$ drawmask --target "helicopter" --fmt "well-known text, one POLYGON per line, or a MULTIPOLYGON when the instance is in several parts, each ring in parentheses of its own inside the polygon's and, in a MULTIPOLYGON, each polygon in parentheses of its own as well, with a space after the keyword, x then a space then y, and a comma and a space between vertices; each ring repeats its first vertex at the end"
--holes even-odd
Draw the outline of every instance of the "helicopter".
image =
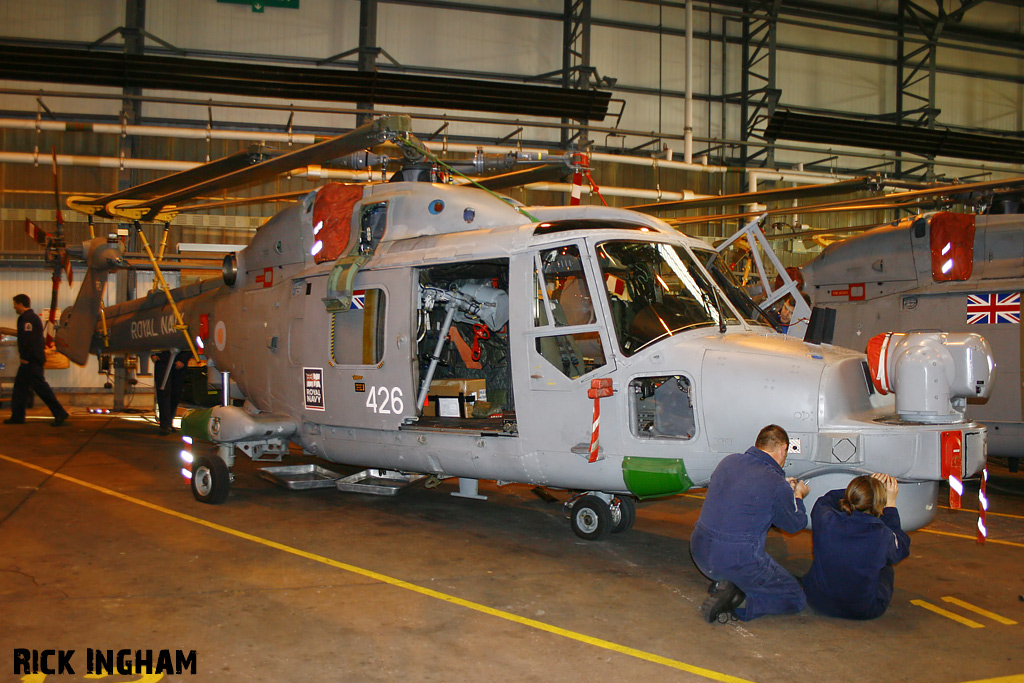
POLYGON ((880 332, 942 329, 954 332, 981 332, 991 345, 999 377, 988 401, 970 400, 966 415, 987 425, 989 454, 1010 458, 1012 470, 1024 455, 1024 388, 1021 370, 1024 351, 1020 322, 1020 300, 1024 282, 1024 242, 1019 214, 968 214, 939 210, 902 218, 827 247, 821 254, 801 268, 805 290, 814 305, 835 311, 831 343, 855 349, 864 348, 868 340, 880 332))
POLYGON ((773 290, 759 260, 757 264, 759 287, 771 294, 763 304, 766 308, 791 296, 796 308, 787 333, 803 339, 814 306, 823 325, 821 340, 862 351, 871 339, 888 330, 982 332, 992 347, 1000 375, 989 400, 970 399, 967 414, 989 428, 988 454, 1008 458, 1011 471, 1017 471, 1024 449, 1024 395, 1021 370, 1023 345, 1020 330, 1020 296, 1024 279, 1024 243, 1018 211, 1022 176, 970 183, 900 183, 875 176, 819 186, 809 186, 692 201, 667 202, 640 208, 692 208, 820 196, 833 187, 836 193, 891 186, 910 191, 858 199, 775 209, 761 213, 762 218, 768 214, 829 212, 866 209, 908 209, 916 212, 886 224, 861 226, 856 233, 827 245, 823 252, 800 268, 784 268, 768 245, 770 238, 828 234, 827 230, 800 231, 766 237, 760 229, 742 231, 719 247, 723 250, 738 239, 756 243, 778 272, 773 290), (957 204, 967 207, 971 213, 950 211, 957 204))
MULTIPOLYGON (((479 499, 479 479, 530 484, 572 493, 563 506, 574 534, 595 541, 634 526, 637 503, 706 485, 721 458, 747 447, 764 424, 781 424, 792 436, 786 474, 807 480, 815 497, 865 472, 883 471, 900 479, 900 516, 907 530, 927 525, 935 514, 939 481, 973 475, 984 467, 987 430, 963 415, 966 398, 989 396, 993 363, 987 343, 980 335, 906 334, 875 356, 781 335, 733 278, 718 251, 647 214, 600 206, 528 207, 478 188, 436 182, 435 163, 412 133, 409 118, 391 115, 324 143, 328 159, 388 141, 401 147, 414 168, 377 184, 327 183, 268 220, 246 247, 225 257, 221 277, 101 309, 99 284, 83 287, 74 306, 64 311, 57 337, 60 350, 79 365, 92 353, 136 353, 187 346, 225 375, 223 405, 189 411, 182 418, 184 473, 195 500, 215 505, 228 500, 237 453, 259 462, 282 462, 293 445, 325 461, 366 468, 360 475, 336 480, 339 490, 394 489, 393 482, 459 480, 456 495, 479 499), (926 359, 951 379, 940 388, 899 361, 906 354, 926 359), (875 390, 878 373, 892 378, 892 393, 875 390)), ((240 180, 236 175, 145 198, 69 198, 69 207, 151 221, 174 213, 173 201, 240 180)), ((95 238, 86 279, 96 284, 120 264, 115 244, 95 238)), ((262 163, 287 165, 286 155, 262 163)))

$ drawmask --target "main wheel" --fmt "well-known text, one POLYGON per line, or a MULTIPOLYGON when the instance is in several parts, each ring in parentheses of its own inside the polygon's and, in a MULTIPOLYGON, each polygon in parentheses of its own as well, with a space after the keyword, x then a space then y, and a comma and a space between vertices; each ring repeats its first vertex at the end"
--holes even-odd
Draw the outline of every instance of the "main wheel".
MULTIPOLYGON (((627 496, 617 495, 613 501, 612 507, 618 506, 618 521, 613 524, 612 533, 621 533, 627 531, 633 527, 636 517, 636 509, 635 502, 627 496)), ((613 513, 613 519, 616 514, 613 513)))
POLYGON ((612 529, 611 512, 607 503, 596 495, 584 495, 573 506, 570 521, 572 529, 577 536, 586 540, 600 540, 608 536, 612 529))
POLYGON ((230 473, 225 462, 219 456, 199 456, 195 461, 192 468, 191 489, 194 496, 198 501, 209 504, 221 504, 226 501, 230 488, 230 473))

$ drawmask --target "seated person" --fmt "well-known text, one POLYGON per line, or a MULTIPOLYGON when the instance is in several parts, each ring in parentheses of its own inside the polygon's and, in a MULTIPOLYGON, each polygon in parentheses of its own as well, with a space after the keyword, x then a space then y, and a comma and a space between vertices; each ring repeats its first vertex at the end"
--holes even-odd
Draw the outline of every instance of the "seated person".
POLYGON ((876 473, 854 478, 846 488, 830 491, 817 500, 811 514, 814 559, 810 571, 802 580, 808 604, 817 612, 831 616, 852 619, 872 619, 882 615, 891 601, 894 583, 894 565, 909 555, 910 538, 901 528, 899 514, 894 506, 898 491, 898 482, 892 476, 876 473))

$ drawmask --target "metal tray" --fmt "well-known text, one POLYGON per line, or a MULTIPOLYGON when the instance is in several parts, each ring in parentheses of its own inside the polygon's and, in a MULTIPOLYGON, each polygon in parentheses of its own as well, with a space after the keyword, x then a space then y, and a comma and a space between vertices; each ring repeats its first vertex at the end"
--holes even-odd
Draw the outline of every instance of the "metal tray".
POLYGON ((299 490, 334 487, 342 475, 314 464, 307 465, 281 466, 259 468, 257 472, 261 477, 288 489, 299 490))
POLYGON ((408 487, 425 483, 426 476, 418 474, 412 475, 406 475, 398 472, 375 469, 369 469, 337 480, 336 484, 338 491, 366 493, 374 495, 384 495, 391 496, 408 487))

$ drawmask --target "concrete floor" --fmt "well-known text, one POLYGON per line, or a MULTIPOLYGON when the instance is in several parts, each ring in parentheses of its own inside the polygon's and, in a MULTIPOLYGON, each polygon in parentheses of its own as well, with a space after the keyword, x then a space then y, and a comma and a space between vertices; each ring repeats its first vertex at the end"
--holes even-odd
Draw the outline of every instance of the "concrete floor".
MULTIPOLYGON (((912 534, 912 556, 898 567, 895 599, 887 614, 872 623, 847 622, 805 613, 723 625, 702 623, 697 610, 708 585, 689 559, 687 541, 701 506, 700 492, 640 505, 635 529, 595 544, 574 537, 557 503, 546 503, 527 486, 480 484, 488 502, 452 498, 449 484, 386 498, 326 490, 291 491, 258 477, 255 464, 239 457, 231 497, 222 507, 195 502, 178 470, 179 440, 162 436, 142 417, 88 416, 79 407, 66 427, 51 429, 39 408, 26 426, 0 426, 0 654, 10 663, 15 649, 73 649, 75 675, 23 677, 0 665, 0 681, 85 680, 86 650, 196 650, 196 675, 167 675, 162 680, 258 681, 578 681, 603 680, 908 681, 961 682, 1024 675, 1024 476, 993 462, 989 544, 975 544, 976 488, 964 495, 965 511, 942 509, 930 527, 912 534), (949 616, 930 611, 916 600, 946 611, 949 616)), ((810 533, 789 537, 772 533, 769 551, 798 575, 810 567, 810 533)), ((161 680, 114 675, 110 681, 161 680)))

